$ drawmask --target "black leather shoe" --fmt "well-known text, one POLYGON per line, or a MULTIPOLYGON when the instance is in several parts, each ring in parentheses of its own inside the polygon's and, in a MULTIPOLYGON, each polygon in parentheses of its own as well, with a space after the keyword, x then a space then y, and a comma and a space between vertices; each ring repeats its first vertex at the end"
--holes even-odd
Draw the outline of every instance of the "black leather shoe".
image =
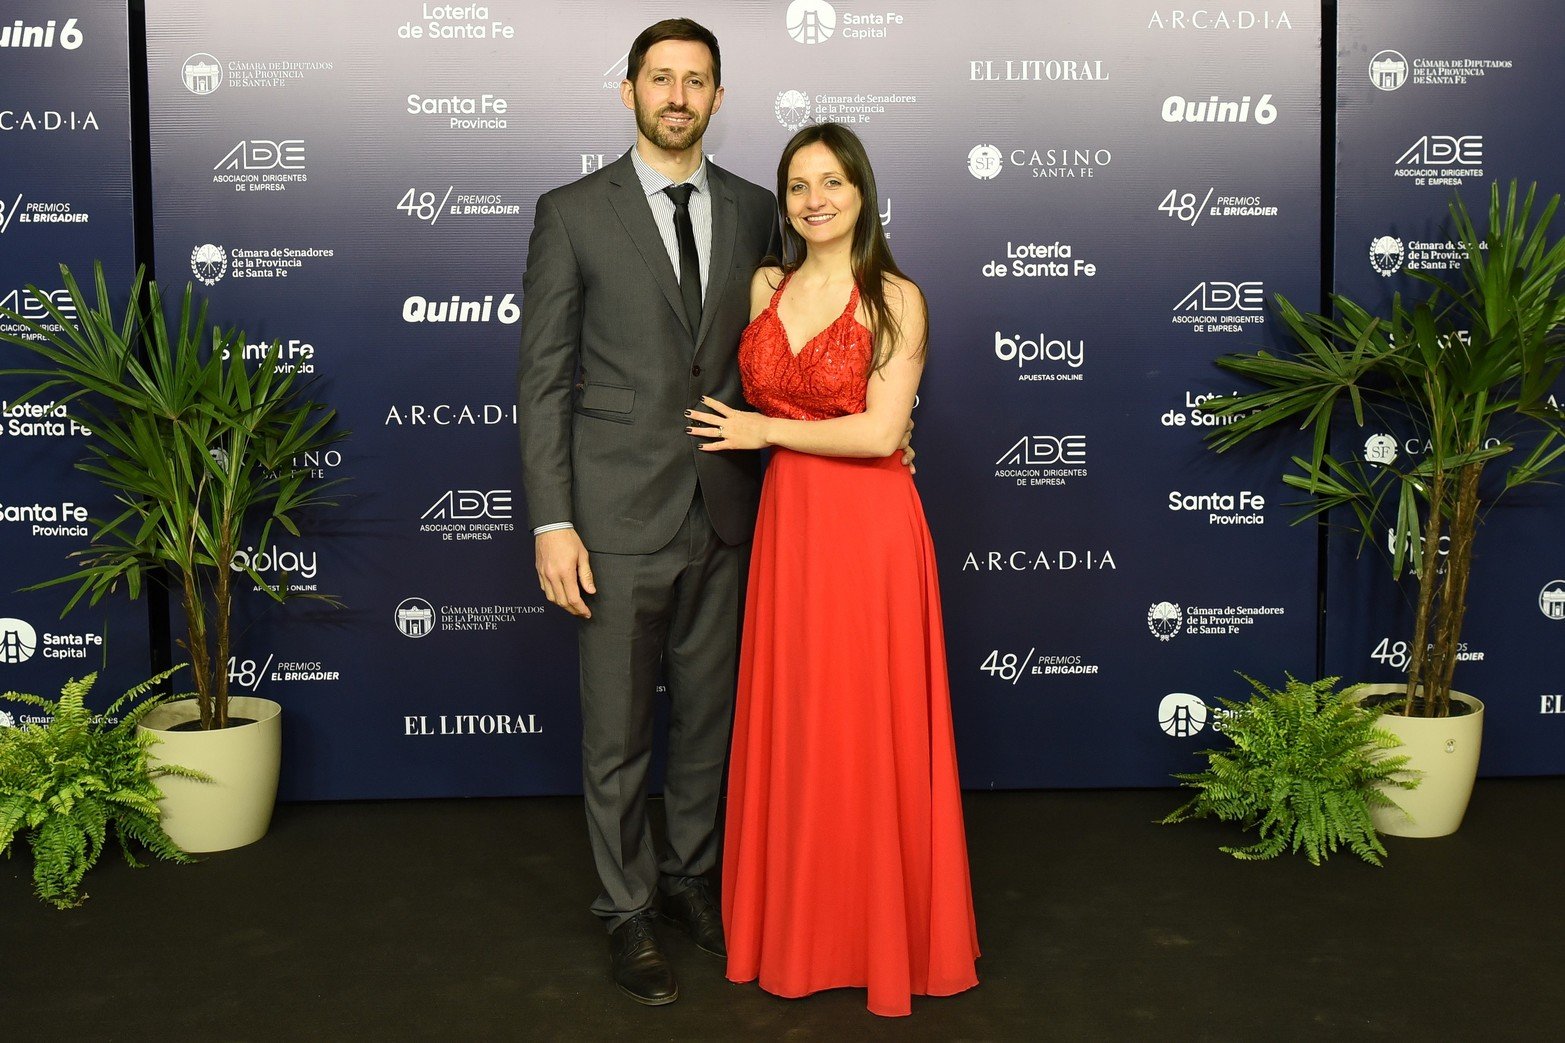
POLYGON ((653 931, 653 912, 646 910, 633 916, 611 932, 610 939, 613 978, 618 986, 636 1001, 646 1005, 664 1005, 675 1001, 678 996, 677 984, 671 967, 659 949, 653 931))
POLYGON ((689 933, 701 950, 719 958, 726 958, 727 954, 720 911, 712 896, 710 885, 705 879, 694 882, 684 890, 664 896, 661 909, 663 917, 689 933))

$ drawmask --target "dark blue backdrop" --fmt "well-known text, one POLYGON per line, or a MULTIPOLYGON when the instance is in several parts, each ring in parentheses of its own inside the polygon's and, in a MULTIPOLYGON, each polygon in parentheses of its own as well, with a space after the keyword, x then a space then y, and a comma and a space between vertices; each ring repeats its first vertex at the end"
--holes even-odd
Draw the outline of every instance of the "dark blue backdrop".
MULTIPOLYGON (((913 0, 890 7, 837 0, 703 1, 683 10, 715 29, 724 44, 726 97, 706 141, 718 163, 769 186, 780 146, 807 119, 850 122, 877 163, 880 214, 900 264, 923 284, 931 306, 932 353, 916 416, 920 483, 941 563, 960 757, 967 787, 1160 785, 1209 743, 1208 705, 1243 692, 1236 670, 1272 680, 1315 673, 1318 635, 1316 539, 1278 480, 1289 447, 1219 458, 1204 449, 1200 399, 1241 390, 1211 364, 1221 353, 1282 344, 1265 302, 1277 291, 1305 303, 1320 298, 1321 19, 1315 9, 913 0)), ((567 792, 578 788, 574 632, 537 594, 518 483, 513 389, 521 275, 536 196, 621 154, 633 127, 617 96, 629 40, 655 15, 639 4, 505 1, 466 12, 412 2, 282 0, 257 8, 147 0, 155 245, 162 283, 199 279, 219 318, 246 326, 251 344, 281 339, 287 363, 311 372, 354 436, 335 453, 300 464, 351 481, 349 502, 298 539, 284 538, 258 568, 345 600, 337 612, 246 597, 232 680, 286 705, 285 797, 320 798, 567 792)), ((1542 44, 1486 38, 1527 20, 1490 18, 1468 35, 1455 4, 1438 44, 1410 5, 1344 4, 1343 48, 1342 90, 1338 228, 1361 222, 1339 245, 1339 286, 1382 285, 1354 260, 1369 240, 1439 213, 1445 190, 1393 179, 1398 156, 1421 135, 1466 135, 1448 104, 1517 112, 1518 93, 1552 82, 1542 61, 1521 62, 1471 88, 1370 95, 1367 47, 1516 59, 1542 44), (1421 96, 1428 116, 1370 117, 1421 96), (1372 202, 1411 191, 1416 205, 1372 202)), ((1363 678, 1380 669, 1342 628, 1358 609, 1343 573, 1384 590, 1379 571, 1333 555, 1328 669, 1363 678)), ((1487 772, 1560 771, 1559 744, 1516 745, 1502 722, 1484 763, 1487 772)), ((1508 555, 1500 573, 1524 591, 1565 571, 1508 555)), ((1558 661, 1537 668, 1507 657, 1524 692, 1558 689, 1558 661)), ((29 480, 56 482, 61 463, 39 459, 29 480)))
MULTIPOLYGON (((128 27, 125 5, 117 0, 93 0, 70 5, 24 0, 8 5, 0 58, 0 305, 41 321, 48 315, 25 290, 33 284, 63 300, 59 264, 66 262, 91 291, 92 262, 102 260, 122 298, 133 269, 133 234, 128 27)), ((102 671, 96 694, 100 705, 149 675, 147 606, 121 600, 59 616, 66 597, 58 589, 24 594, 20 588, 65 574, 68 554, 88 544, 88 517, 102 515, 110 501, 73 464, 85 455, 82 433, 73 429, 52 397, 19 407, 13 398, 31 384, 25 377, 0 378, 0 690, 55 696, 66 679, 102 671)), ((29 365, 31 357, 19 347, 0 343, 0 369, 29 365)), ((0 725, 36 712, 0 699, 0 725)))
MULTIPOLYGON (((1340 3, 1335 284, 1338 291, 1370 306, 1388 307, 1393 292, 1418 297, 1426 291, 1404 273, 1410 266, 1442 270, 1448 256, 1447 205, 1458 191, 1482 229, 1492 182, 1537 182, 1542 197, 1565 190, 1565 154, 1555 100, 1565 86, 1554 34, 1537 30, 1557 23, 1559 8, 1542 0, 1515 0, 1489 5, 1441 4, 1438 18, 1414 17, 1411 6, 1386 0, 1344 0, 1340 3), (1371 264, 1371 243, 1384 239, 1381 265, 1371 264)), ((1565 490, 1552 483, 1509 493, 1485 516, 1475 546, 1463 657, 1455 672, 1454 686, 1483 700, 1486 708, 1481 772, 1491 775, 1558 773, 1565 765, 1565 621, 1550 612, 1546 591, 1565 589, 1565 556, 1560 539, 1565 490)), ((1357 558, 1358 538, 1344 529, 1335 532, 1329 548, 1326 669, 1331 673, 1374 681, 1399 681, 1411 627, 1411 581, 1401 593, 1387 581, 1383 560, 1388 534, 1376 533, 1376 548, 1357 558)), ((1404 431, 1390 431, 1403 458, 1419 455, 1423 446, 1404 431)), ((1354 447, 1383 429, 1339 432, 1354 447)), ((1498 482, 1507 463, 1501 460, 1490 477, 1498 482)), ((1554 237, 1565 232, 1556 219, 1554 237)))
MULTIPOLYGON (((1318 295, 1319 20, 1312 12, 1270 12, 1257 23, 1190 27, 1156 6, 910 2, 894 10, 816 1, 814 33, 790 31, 788 1, 689 5, 724 42, 726 97, 706 142, 719 163, 768 185, 782 144, 805 119, 842 119, 863 134, 878 168, 881 213, 900 263, 926 287, 932 312, 932 355, 917 415, 921 486, 941 559, 963 779, 970 786, 1161 784, 1202 742, 1200 714, 1159 721, 1171 692, 1205 700, 1235 690, 1233 672, 1311 672, 1316 639, 1314 535, 1287 526, 1276 460, 1215 461, 1202 447, 1193 402, 1229 390, 1209 364, 1216 353, 1274 340, 1259 294, 1318 295)), ((626 46, 650 17, 642 4, 594 5, 590 28, 578 3, 500 3, 441 22, 419 4, 285 2, 250 10, 159 0, 148 4, 156 247, 166 281, 194 256, 220 314, 264 337, 311 344, 308 360, 354 435, 329 473, 353 477, 353 500, 325 529, 281 546, 315 571, 302 578, 350 605, 338 613, 279 611, 252 597, 241 674, 288 705, 287 795, 335 797, 574 790, 578 783, 573 631, 537 594, 518 485, 513 386, 520 279, 536 196, 625 151, 632 123, 618 96, 626 46), (291 681, 277 663, 304 664, 309 681, 291 681)))

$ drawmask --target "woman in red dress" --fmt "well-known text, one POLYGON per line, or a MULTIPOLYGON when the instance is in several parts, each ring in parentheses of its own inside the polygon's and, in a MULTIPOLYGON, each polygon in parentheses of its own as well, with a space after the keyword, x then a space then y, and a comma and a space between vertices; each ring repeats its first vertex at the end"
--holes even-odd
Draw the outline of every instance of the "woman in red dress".
POLYGON ((738 351, 750 413, 710 399, 689 415, 704 452, 772 447, 752 549, 730 770, 722 896, 730 978, 789 998, 837 987, 866 987, 872 1013, 909 1015, 912 995, 950 995, 976 985, 977 944, 953 737, 936 563, 918 492, 899 455, 926 357, 926 316, 923 296, 892 259, 877 215, 874 175, 858 137, 837 124, 802 129, 785 148, 777 175, 785 245, 783 265, 759 270, 752 285, 752 317, 738 351))

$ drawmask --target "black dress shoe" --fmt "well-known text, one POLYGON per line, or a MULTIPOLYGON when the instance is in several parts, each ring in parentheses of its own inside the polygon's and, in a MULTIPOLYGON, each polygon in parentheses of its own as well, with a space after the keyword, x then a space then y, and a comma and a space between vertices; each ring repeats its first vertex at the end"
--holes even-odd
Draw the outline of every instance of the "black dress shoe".
POLYGON ((677 984, 671 967, 658 948, 653 931, 653 912, 647 910, 633 916, 611 932, 610 939, 613 977, 617 985, 636 1001, 648 1005, 663 1005, 675 1001, 678 996, 677 984))
POLYGON ((661 912, 664 918, 677 925, 690 934, 702 951, 721 958, 726 958, 727 954, 720 911, 712 896, 709 883, 703 879, 694 882, 685 889, 663 897, 661 912))

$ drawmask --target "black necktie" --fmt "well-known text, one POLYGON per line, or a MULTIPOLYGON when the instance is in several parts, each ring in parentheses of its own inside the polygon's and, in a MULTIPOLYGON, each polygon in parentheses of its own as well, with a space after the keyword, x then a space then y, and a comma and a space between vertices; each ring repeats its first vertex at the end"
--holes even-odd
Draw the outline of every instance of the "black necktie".
POLYGON ((686 183, 666 187, 663 191, 673 200, 675 207, 675 227, 678 244, 680 264, 679 280, 686 314, 693 335, 699 331, 701 319, 702 298, 699 262, 693 227, 689 210, 689 198, 694 189, 693 185, 686 183))

